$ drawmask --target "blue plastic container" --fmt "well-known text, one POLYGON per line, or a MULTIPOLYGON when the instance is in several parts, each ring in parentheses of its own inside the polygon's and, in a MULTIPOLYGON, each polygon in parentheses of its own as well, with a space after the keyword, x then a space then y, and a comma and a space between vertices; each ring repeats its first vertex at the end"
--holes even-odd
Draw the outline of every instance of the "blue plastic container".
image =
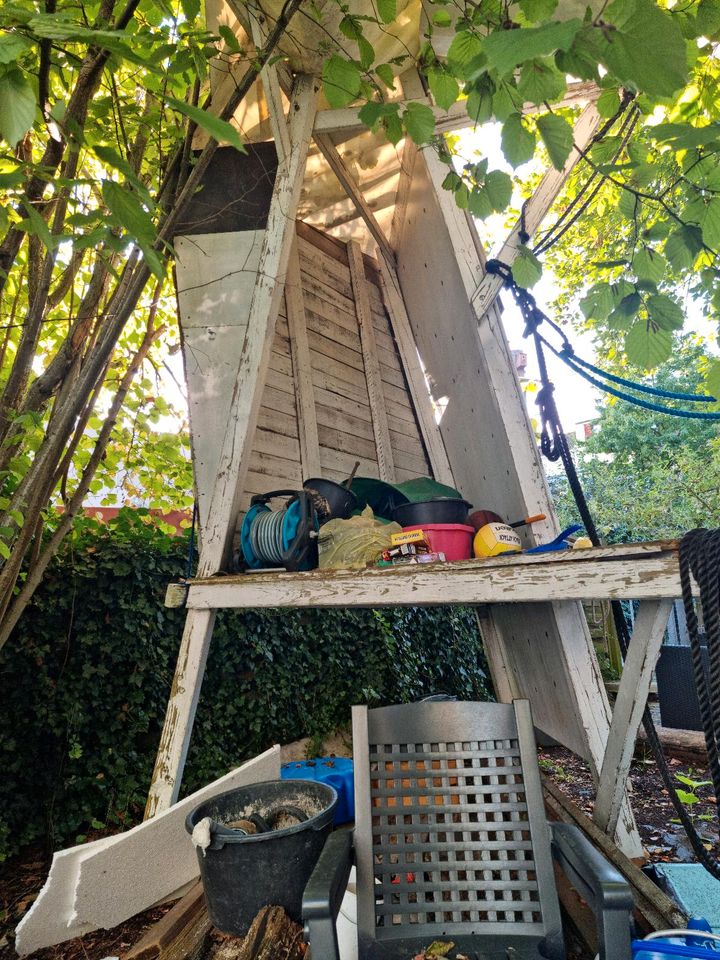
POLYGON ((320 757, 304 761, 293 761, 283 764, 281 770, 281 779, 289 779, 316 780, 326 783, 334 788, 339 796, 334 816, 334 824, 339 825, 354 821, 354 779, 352 759, 340 757, 320 757))
POLYGON ((652 940, 632 941, 632 951, 633 960, 668 960, 668 958, 685 958, 685 960, 720 960, 720 942, 703 936, 703 933, 711 933, 709 923, 703 918, 697 917, 689 920, 687 935, 673 938, 660 937, 652 940), (689 931, 698 931, 696 934, 689 931))

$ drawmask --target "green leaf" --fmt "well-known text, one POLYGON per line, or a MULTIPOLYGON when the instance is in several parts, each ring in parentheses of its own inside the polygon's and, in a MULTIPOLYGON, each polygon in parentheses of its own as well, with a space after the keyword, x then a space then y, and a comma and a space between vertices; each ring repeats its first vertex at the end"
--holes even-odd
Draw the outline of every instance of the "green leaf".
POLYGON ((702 35, 712 39, 716 39, 716 35, 720 32, 720 0, 700 0, 697 10, 696 19, 696 23, 698 35, 702 35))
POLYGON ((616 24, 617 29, 608 30, 605 34, 598 33, 598 52, 602 63, 621 81, 650 96, 670 97, 686 83, 688 72, 686 45, 681 29, 670 13, 662 9, 652 0, 616 0, 607 11, 607 19, 616 24))
POLYGON ((422 145, 429 142, 432 138, 435 128, 435 119, 432 110, 428 105, 414 102, 409 102, 402 118, 408 134, 415 144, 422 145))
POLYGON ((551 162, 556 169, 562 170, 573 148, 573 129, 565 119, 556 114, 545 114, 537 120, 538 130, 548 152, 551 162))
POLYGON ((516 167, 530 160, 534 155, 536 140, 534 133, 527 129, 520 114, 513 112, 503 124, 501 142, 504 156, 512 166, 516 167))
POLYGON ((716 252, 720 251, 720 197, 715 197, 706 205, 704 213, 701 219, 701 226, 704 242, 716 252))
POLYGON ((4 540, 0 539, 0 557, 5 560, 9 559, 10 555, 10 549, 8 545, 4 540))
POLYGON ((707 391, 716 401, 720 401, 720 360, 715 360, 709 367, 706 373, 705 378, 706 387, 707 391))
POLYGON ((491 118, 493 112, 492 105, 492 92, 486 85, 474 87, 468 94, 466 105, 467 114, 475 124, 483 124, 491 118))
POLYGON ((27 233, 37 236, 49 250, 53 250, 57 246, 58 238, 52 235, 47 223, 37 210, 34 205, 27 200, 23 200, 22 204, 27 214, 28 220, 22 222, 27 233))
POLYGON ((359 21, 353 16, 345 15, 340 22, 339 27, 342 34, 349 39, 356 40, 362 36, 362 27, 359 21))
POLYGON ((165 97, 169 105, 186 116, 204 130, 213 138, 220 142, 226 142, 241 152, 246 152, 238 132, 231 124, 213 115, 207 111, 170 96, 165 97))
POLYGON ((452 22, 452 18, 449 12, 443 9, 440 9, 433 12, 432 19, 433 25, 439 28, 445 28, 451 26, 452 22))
POLYGON ((664 253, 673 269, 679 272, 691 269, 698 254, 702 249, 702 231, 698 228, 688 224, 677 229, 670 234, 665 242, 664 253))
POLYGON ((156 233, 152 220, 135 195, 127 187, 110 180, 103 180, 102 185, 103 198, 111 214, 111 218, 114 223, 126 230, 130 237, 136 241, 151 272, 159 279, 163 279, 164 271, 162 262, 157 252, 153 249, 156 233))
POLYGON ((557 8, 558 0, 519 0, 519 6, 523 14, 528 22, 537 22, 550 19, 550 18, 557 8))
POLYGON ((608 328, 612 330, 627 330, 635 319, 642 302, 640 294, 634 291, 623 295, 618 304, 607 319, 608 328))
POLYGON ((693 793, 678 788, 676 791, 678 798, 685 805, 691 806, 699 802, 699 798, 693 793))
POLYGON ((201 6, 201 0, 181 0, 181 6, 185 20, 191 24, 195 21, 199 14, 201 6))
POLYGON ((361 66, 362 70, 368 70, 373 63, 375 58, 375 51, 372 45, 364 36, 360 36, 357 40, 361 66))
POLYGON ((715 122, 697 126, 686 123, 673 123, 660 124, 649 128, 650 135, 658 141, 669 144, 677 150, 684 150, 707 146, 716 143, 720 138, 720 123, 715 122))
POLYGON ((624 342, 625 353, 632 363, 647 370, 652 370, 669 358, 672 352, 672 335, 669 331, 660 329, 656 330, 643 319, 634 324, 626 336, 624 342))
POLYGON ((616 89, 606 89, 601 94, 597 101, 597 110, 601 117, 608 119, 614 116, 620 108, 620 97, 616 89))
POLYGON ((682 308, 676 302, 666 295, 662 294, 655 294, 648 297, 646 303, 649 318, 662 330, 678 330, 683 327, 685 318, 682 308))
POLYGON ((493 209, 497 212, 502 212, 509 205, 512 195, 513 185, 511 177, 505 171, 494 170, 487 174, 484 185, 487 192, 488 197, 493 209))
POLYGON ((29 41, 20 34, 13 32, 2 32, 0 35, 0 64, 8 64, 17 60, 31 45, 29 41))
POLYGON ((593 319, 601 321, 605 320, 609 315, 615 306, 615 298, 613 294, 612 288, 609 283, 601 282, 592 286, 581 300, 579 305, 585 319, 593 319))
POLYGON ((523 65, 518 87, 518 91, 525 101, 535 104, 539 104, 558 99, 564 92, 566 88, 566 79, 548 60, 533 59, 523 65))
POLYGON ((459 86, 455 78, 445 71, 437 69, 432 69, 428 71, 427 76, 429 87, 437 105, 447 111, 456 101, 459 95, 459 86))
POLYGON ((447 58, 449 63, 463 67, 476 57, 482 53, 482 43, 479 37, 472 32, 463 30, 457 33, 453 39, 448 50, 447 58))
POLYGON ((540 262, 537 258, 525 244, 517 246, 517 256, 512 266, 512 274, 513 278, 517 284, 525 289, 531 288, 540 278, 542 274, 542 266, 540 262))
POLYGON ((375 73, 386 86, 391 89, 394 87, 394 73, 390 64, 385 63, 375 66, 375 73))
POLYGON ((338 108, 346 106, 359 96, 361 81, 361 73, 359 68, 356 64, 333 53, 324 63, 322 76, 324 93, 330 108, 338 108))
POLYGON ((658 284, 662 279, 666 271, 667 266, 667 262, 662 254, 649 247, 642 247, 635 255, 632 262, 632 265, 638 279, 649 281, 654 284, 658 284))
POLYGON ((509 72, 517 65, 531 59, 550 55, 559 50, 569 50, 582 22, 576 19, 566 21, 546 24, 539 27, 508 30, 499 30, 489 35, 485 40, 483 48, 490 66, 498 71, 501 75, 509 72))
POLYGON ((397 17, 397 4, 396 0, 377 0, 377 8, 379 17, 383 23, 390 23, 397 17))
POLYGON ((486 188, 484 187, 474 187, 470 194, 468 208, 470 212, 473 216, 484 220, 494 212, 494 209, 486 188))
POLYGON ((242 49, 238 40, 234 32, 225 24, 221 24, 218 28, 218 33, 223 40, 228 50, 234 53, 240 53, 242 49))
POLYGON ((36 103, 35 93, 23 73, 18 69, 12 68, 0 74, 0 134, 13 149, 32 126, 35 117, 36 103))

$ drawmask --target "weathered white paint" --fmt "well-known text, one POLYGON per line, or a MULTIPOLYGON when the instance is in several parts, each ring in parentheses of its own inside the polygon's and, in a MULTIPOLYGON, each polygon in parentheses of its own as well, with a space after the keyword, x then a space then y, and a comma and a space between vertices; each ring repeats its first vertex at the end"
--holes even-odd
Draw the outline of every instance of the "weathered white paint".
MULTIPOLYGON (((522 534, 527 545, 552 539, 559 529, 515 369, 495 306, 483 319, 477 316, 470 302, 483 271, 474 228, 441 185, 447 170, 431 149, 416 155, 415 163, 405 150, 403 175, 410 178, 404 217, 393 234, 400 284, 419 351, 437 395, 448 397, 440 427, 457 486, 476 507, 489 508, 511 519, 543 512, 548 519, 522 534)), ((596 770, 603 756, 609 721, 609 706, 580 604, 550 607, 539 603, 526 608, 496 607, 491 614, 508 663, 523 694, 531 700, 536 724, 542 730, 585 757, 596 770)), ((634 856, 641 849, 628 806, 617 836, 624 851, 634 856)), ((538 600, 569 596, 546 591, 538 600)))
POLYGON ((217 475, 220 446, 247 330, 249 306, 255 284, 265 230, 215 234, 205 234, 176 238, 176 279, 179 310, 183 334, 183 356, 188 394, 192 449, 201 540, 207 522, 210 496, 217 475))
POLYGON ((615 703, 604 757, 599 778, 593 814, 593 821, 610 836, 614 833, 620 812, 639 727, 647 701, 650 685, 672 607, 672 599, 646 600, 640 605, 627 654, 615 703))
POLYGON ((450 486, 454 486, 454 481, 447 455, 435 417, 427 382, 421 364, 400 289, 398 278, 393 264, 385 260, 378 249, 378 260, 384 298, 390 321, 414 405, 419 425, 435 479, 450 486))
POLYGON ((280 774, 280 747, 276 746, 179 802, 171 809, 124 833, 56 853, 46 882, 35 902, 16 929, 16 950, 22 956, 100 928, 111 928, 160 901, 169 898, 199 874, 196 854, 184 825, 185 817, 196 806, 218 793, 268 779, 277 779, 280 774))
POLYGON ((358 213, 365 223, 371 235, 380 248, 383 254, 393 263, 394 255, 382 229, 356 181, 340 155, 332 140, 328 135, 315 132, 314 137, 315 142, 336 176, 345 191, 357 209, 358 213))
MULTIPOLYGON (((574 146, 561 171, 551 166, 546 172, 534 192, 524 205, 524 217, 514 226, 496 258, 511 267, 517 255, 518 248, 521 243, 520 235, 523 231, 532 236, 541 224, 573 169, 590 143, 600 124, 600 115, 593 101, 586 106, 574 127, 573 136, 574 146)), ((472 302, 477 314, 481 316, 491 308, 501 290, 503 281, 498 275, 486 274, 479 282, 472 298, 472 302)))
POLYGON ((391 482, 395 482, 395 470, 387 416, 386 404, 379 364, 365 271, 363 253, 357 241, 350 241, 347 246, 350 274, 360 335, 364 373, 367 389, 375 439, 379 478, 391 482))
MULTIPOLYGON (((681 592, 676 552, 658 550, 648 554, 615 559, 611 555, 585 556, 595 551, 570 551, 561 560, 554 554, 516 555, 512 557, 393 568, 243 575, 220 577, 191 581, 187 605, 192 609, 269 607, 420 606, 446 604, 535 604, 539 602, 613 598, 618 599, 675 598, 681 592)), ((519 622, 519 633, 533 629, 525 606, 512 611, 519 622)), ((528 682, 527 670, 514 667, 519 690, 528 682)), ((558 672, 564 663, 559 657, 554 667, 558 672)), ((546 691, 557 688, 552 677, 546 691)), ((556 613, 563 611, 563 604, 557 603, 556 613)), ((541 611, 532 610, 533 617, 541 611)))
POLYGON ((285 291, 289 336, 296 396, 298 427, 300 443, 300 455, 304 478, 320 476, 320 460, 318 432, 312 376, 302 284, 297 248, 297 242, 293 242, 288 267, 285 291))

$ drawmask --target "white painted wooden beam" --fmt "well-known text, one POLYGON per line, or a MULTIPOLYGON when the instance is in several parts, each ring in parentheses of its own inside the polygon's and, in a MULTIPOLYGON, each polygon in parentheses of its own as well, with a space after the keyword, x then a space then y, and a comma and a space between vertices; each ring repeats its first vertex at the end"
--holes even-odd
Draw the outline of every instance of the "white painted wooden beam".
MULTIPOLYGON (((358 119, 358 107, 318 110, 314 130, 316 135, 329 135, 337 142, 349 139, 367 130, 367 126, 358 119)), ((474 126, 475 122, 467 113, 465 100, 457 101, 448 111, 430 104, 425 97, 410 97, 399 102, 401 111, 405 109, 409 103, 416 102, 430 105, 435 116, 437 133, 448 133, 474 126)), ((597 100, 601 90, 593 83, 584 81, 569 85, 565 98, 556 107, 564 107, 597 100)), ((523 113, 529 114, 538 112, 537 105, 527 103, 523 107, 523 113)))
MULTIPOLYGON (((517 250, 522 241, 520 235, 524 232, 531 237, 541 224, 581 156, 581 152, 586 150, 599 126, 601 118, 593 101, 586 106, 574 127, 574 147, 561 171, 552 167, 548 169, 530 198, 524 204, 524 215, 513 228, 496 258, 511 267, 517 255, 517 250)), ((479 317, 485 314, 490 308, 501 290, 503 282, 499 276, 487 273, 480 280, 472 298, 472 304, 479 317)))
MULTIPOLYGON (((291 247, 295 236, 295 221, 320 84, 314 77, 300 76, 290 106, 288 126, 290 149, 279 163, 250 304, 242 349, 236 370, 228 417, 217 466, 217 477, 207 512, 198 567, 200 575, 212 574, 222 569, 229 557, 245 479, 248 470, 257 420, 268 370, 278 311, 283 292, 291 247)), ((214 612, 189 610, 182 639, 146 809, 146 817, 168 808, 177 799, 214 625, 214 612)))
POLYGON ((371 235, 381 250, 383 254, 390 262, 394 262, 394 254, 383 231, 374 214, 364 197, 361 190, 329 136, 315 132, 314 136, 315 142, 362 219, 365 223, 371 235))
POLYGON ((443 604, 506 604, 599 599, 640 599, 677 598, 681 592, 676 551, 656 549, 624 556, 621 551, 614 554, 607 548, 558 554, 540 554, 386 569, 319 571, 304 573, 257 574, 196 580, 190 584, 188 606, 193 609, 270 607, 417 606, 443 604))
POLYGON ((351 239, 347 245, 348 260, 356 313, 360 335, 361 348, 377 455, 378 471, 380 479, 391 483, 395 482, 395 468, 384 396, 368 290, 363 253, 358 242, 351 239))
POLYGON ((408 318, 394 264, 385 259, 379 248, 377 257, 384 300, 412 398, 426 451, 436 480, 453 487, 454 480, 445 448, 435 416, 428 387, 408 318))
MULTIPOLYGON (((270 120, 279 162, 289 155, 291 147, 287 124, 284 112, 280 80, 278 73, 278 64, 270 60, 265 63, 260 73, 261 79, 270 116, 270 120)), ((247 9, 253 43, 258 50, 263 48, 266 42, 267 32, 258 12, 248 4, 247 9)), ((233 10, 237 13, 238 4, 233 4, 233 10)))
POLYGON ((306 319, 299 261, 296 240, 292 246, 288 268, 285 293, 296 400, 301 461, 304 479, 320 476, 321 467, 310 350, 308 340, 306 319))
POLYGON ((617 826, 626 787, 638 730, 646 704, 653 673, 672 608, 672 599, 648 600, 641 603, 630 642, 615 703, 604 757, 599 777, 593 816, 594 822, 611 837, 617 826))

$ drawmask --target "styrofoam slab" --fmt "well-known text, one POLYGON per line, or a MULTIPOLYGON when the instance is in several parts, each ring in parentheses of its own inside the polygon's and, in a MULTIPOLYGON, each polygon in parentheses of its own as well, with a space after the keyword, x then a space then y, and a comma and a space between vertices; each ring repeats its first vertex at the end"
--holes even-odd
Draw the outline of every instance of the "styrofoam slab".
POLYGON ((45 885, 34 905, 16 929, 16 950, 22 956, 99 928, 112 928, 163 899, 169 898, 199 874, 196 853, 183 824, 189 811, 210 797, 234 788, 280 776, 280 748, 276 746, 161 813, 124 833, 56 853, 45 885))

